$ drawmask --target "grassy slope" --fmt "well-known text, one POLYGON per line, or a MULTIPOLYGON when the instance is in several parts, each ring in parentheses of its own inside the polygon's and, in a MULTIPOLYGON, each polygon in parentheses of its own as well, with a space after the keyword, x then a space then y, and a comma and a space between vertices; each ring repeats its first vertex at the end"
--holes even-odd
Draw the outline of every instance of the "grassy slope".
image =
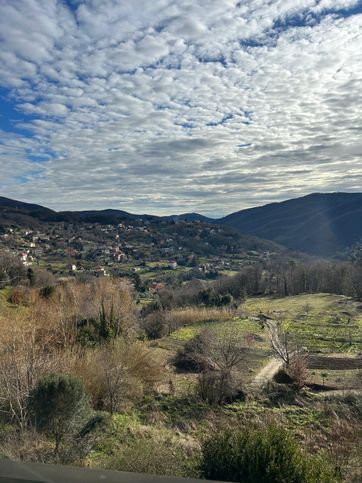
POLYGON ((321 374, 326 372, 329 384, 336 388, 355 387, 357 383, 358 365, 354 364, 353 368, 335 363, 337 357, 355 358, 356 354, 361 350, 361 335, 362 311, 358 308, 358 304, 346 297, 328 294, 314 294, 310 295, 301 295, 281 298, 265 297, 249 298, 242 307, 245 313, 245 318, 233 317, 191 323, 174 331, 171 335, 154 343, 154 349, 160 351, 165 362, 171 370, 180 394, 195 384, 196 380, 196 374, 179 374, 172 370, 172 358, 178 349, 186 342, 206 328, 210 328, 221 331, 226 327, 231 325, 239 332, 241 338, 250 332, 256 334, 261 338, 249 351, 246 363, 242 367, 244 381, 247 385, 268 361, 272 355, 265 330, 253 318, 261 312, 282 320, 285 327, 298 344, 307 347, 311 356, 316 353, 310 373, 310 382, 318 384, 322 382, 321 374))
POLYGON ((362 312, 358 304, 347 297, 328 294, 309 294, 282 298, 262 297, 248 299, 244 306, 247 313, 251 314, 264 313, 282 321, 285 328, 299 344, 306 347, 311 351, 338 352, 359 352, 362 348, 362 338, 361 334, 362 324, 362 312))

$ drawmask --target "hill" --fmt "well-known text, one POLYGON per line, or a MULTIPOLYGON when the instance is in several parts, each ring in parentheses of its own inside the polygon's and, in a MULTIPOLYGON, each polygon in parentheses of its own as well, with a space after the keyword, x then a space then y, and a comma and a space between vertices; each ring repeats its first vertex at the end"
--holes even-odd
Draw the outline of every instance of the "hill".
POLYGON ((341 252, 345 252, 355 244, 362 240, 362 193, 331 193, 325 194, 315 193, 303 197, 239 211, 217 220, 212 219, 196 213, 189 213, 167 216, 139 215, 116 209, 57 212, 39 205, 9 199, 0 196, 0 225, 10 226, 36 227, 45 222, 92 223, 108 224, 113 225, 126 221, 148 220, 156 223, 169 222, 184 222, 189 223, 197 221, 201 223, 223 225, 245 235, 250 235, 282 245, 290 249, 321 256, 333 256, 341 252))
POLYGON ((57 214, 56 212, 48 208, 35 204, 28 203, 3 197, 0 197, 0 225, 11 226, 9 225, 22 226, 27 226, 31 227, 39 225, 40 222, 47 221, 56 218, 57 214))
POLYGON ((66 258, 65 247, 71 248, 81 259, 94 263, 108 262, 113 264, 115 259, 122 263, 124 258, 132 261, 176 260, 182 265, 189 264, 191 268, 195 266, 192 256, 202 257, 204 266, 213 257, 226 258, 221 262, 220 269, 231 270, 238 268, 240 260, 244 263, 246 259, 256 261, 286 252, 286 249, 268 240, 263 240, 248 234, 244 234, 228 226, 223 226, 205 222, 208 218, 195 214, 189 214, 178 217, 162 217, 133 214, 120 210, 98 210, 57 212, 38 205, 0 198, 0 232, 8 233, 7 228, 12 227, 14 232, 8 240, 11 246, 23 250, 29 243, 27 231, 35 229, 43 234, 45 240, 37 242, 38 252, 42 251, 47 263, 56 258, 59 263, 66 258), (114 245, 118 245, 118 251, 113 253, 114 245), (45 248, 50 256, 44 255, 45 248))
POLYGON ((116 224, 122 221, 126 220, 149 219, 147 220, 157 219, 158 217, 150 215, 142 215, 132 214, 125 211, 111 209, 101 210, 69 211, 57 212, 48 208, 35 204, 18 201, 3 197, 0 197, 0 225, 11 226, 9 225, 18 226, 36 227, 43 222, 60 222, 77 223, 82 222, 89 223, 116 224))
POLYGON ((161 217, 166 220, 181 221, 198 221, 208 223, 213 223, 215 220, 211 218, 205 216, 198 213, 183 213, 185 214, 167 216, 161 217))
POLYGON ((128 220, 137 220, 141 219, 146 220, 151 220, 156 219, 159 217, 143 214, 145 215, 132 214, 122 210, 108 209, 103 210, 97 210, 75 211, 66 211, 57 213, 56 221, 77 222, 95 223, 108 224, 117 224, 123 221, 128 220))
POLYGON ((217 223, 229 226, 243 233, 247 233, 262 238, 272 240, 291 249, 317 255, 329 256, 345 250, 362 240, 362 193, 329 193, 325 194, 315 193, 303 197, 240 211, 219 219, 217 223))

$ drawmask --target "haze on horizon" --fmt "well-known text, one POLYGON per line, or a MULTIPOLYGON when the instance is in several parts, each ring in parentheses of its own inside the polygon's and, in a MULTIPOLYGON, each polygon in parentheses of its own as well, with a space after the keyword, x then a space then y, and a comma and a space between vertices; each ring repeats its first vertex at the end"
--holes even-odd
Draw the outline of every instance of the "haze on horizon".
POLYGON ((169 214, 194 211, 215 217, 244 208, 304 195, 313 192, 362 191, 362 2, 354 0, 192 0, 135 0, 131 2, 107 0, 0 0, 0 195, 44 205, 57 210, 114 208, 136 213, 169 214))

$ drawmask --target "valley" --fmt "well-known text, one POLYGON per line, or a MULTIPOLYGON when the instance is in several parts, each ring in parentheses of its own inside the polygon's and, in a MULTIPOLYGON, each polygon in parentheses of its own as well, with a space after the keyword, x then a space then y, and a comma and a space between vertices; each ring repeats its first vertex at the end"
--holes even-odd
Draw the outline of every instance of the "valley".
POLYGON ((358 256, 315 257, 208 220, 141 216, 99 220, 99 214, 63 215, 61 221, 56 214, 37 208, 11 207, 0 225, 0 452, 1 458, 185 477, 204 477, 209 445, 238 428, 240 434, 273 439, 275 431, 301 462, 304 482, 358 482, 361 476, 360 464, 362 380, 362 266, 358 256), (63 392, 48 405, 50 395, 61 387, 63 392), (66 406, 61 402, 66 394, 70 397, 66 406))

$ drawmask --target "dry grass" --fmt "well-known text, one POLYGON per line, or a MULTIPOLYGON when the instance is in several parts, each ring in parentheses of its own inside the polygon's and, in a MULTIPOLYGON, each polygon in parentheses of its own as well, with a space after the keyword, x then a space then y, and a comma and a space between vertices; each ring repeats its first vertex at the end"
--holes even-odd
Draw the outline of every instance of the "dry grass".
POLYGON ((232 309, 228 309, 222 308, 223 309, 213 308, 202 308, 190 307, 188 308, 176 309, 169 311, 169 316, 173 321, 175 326, 179 327, 198 323, 209 322, 225 321, 231 319, 235 313, 232 309))

